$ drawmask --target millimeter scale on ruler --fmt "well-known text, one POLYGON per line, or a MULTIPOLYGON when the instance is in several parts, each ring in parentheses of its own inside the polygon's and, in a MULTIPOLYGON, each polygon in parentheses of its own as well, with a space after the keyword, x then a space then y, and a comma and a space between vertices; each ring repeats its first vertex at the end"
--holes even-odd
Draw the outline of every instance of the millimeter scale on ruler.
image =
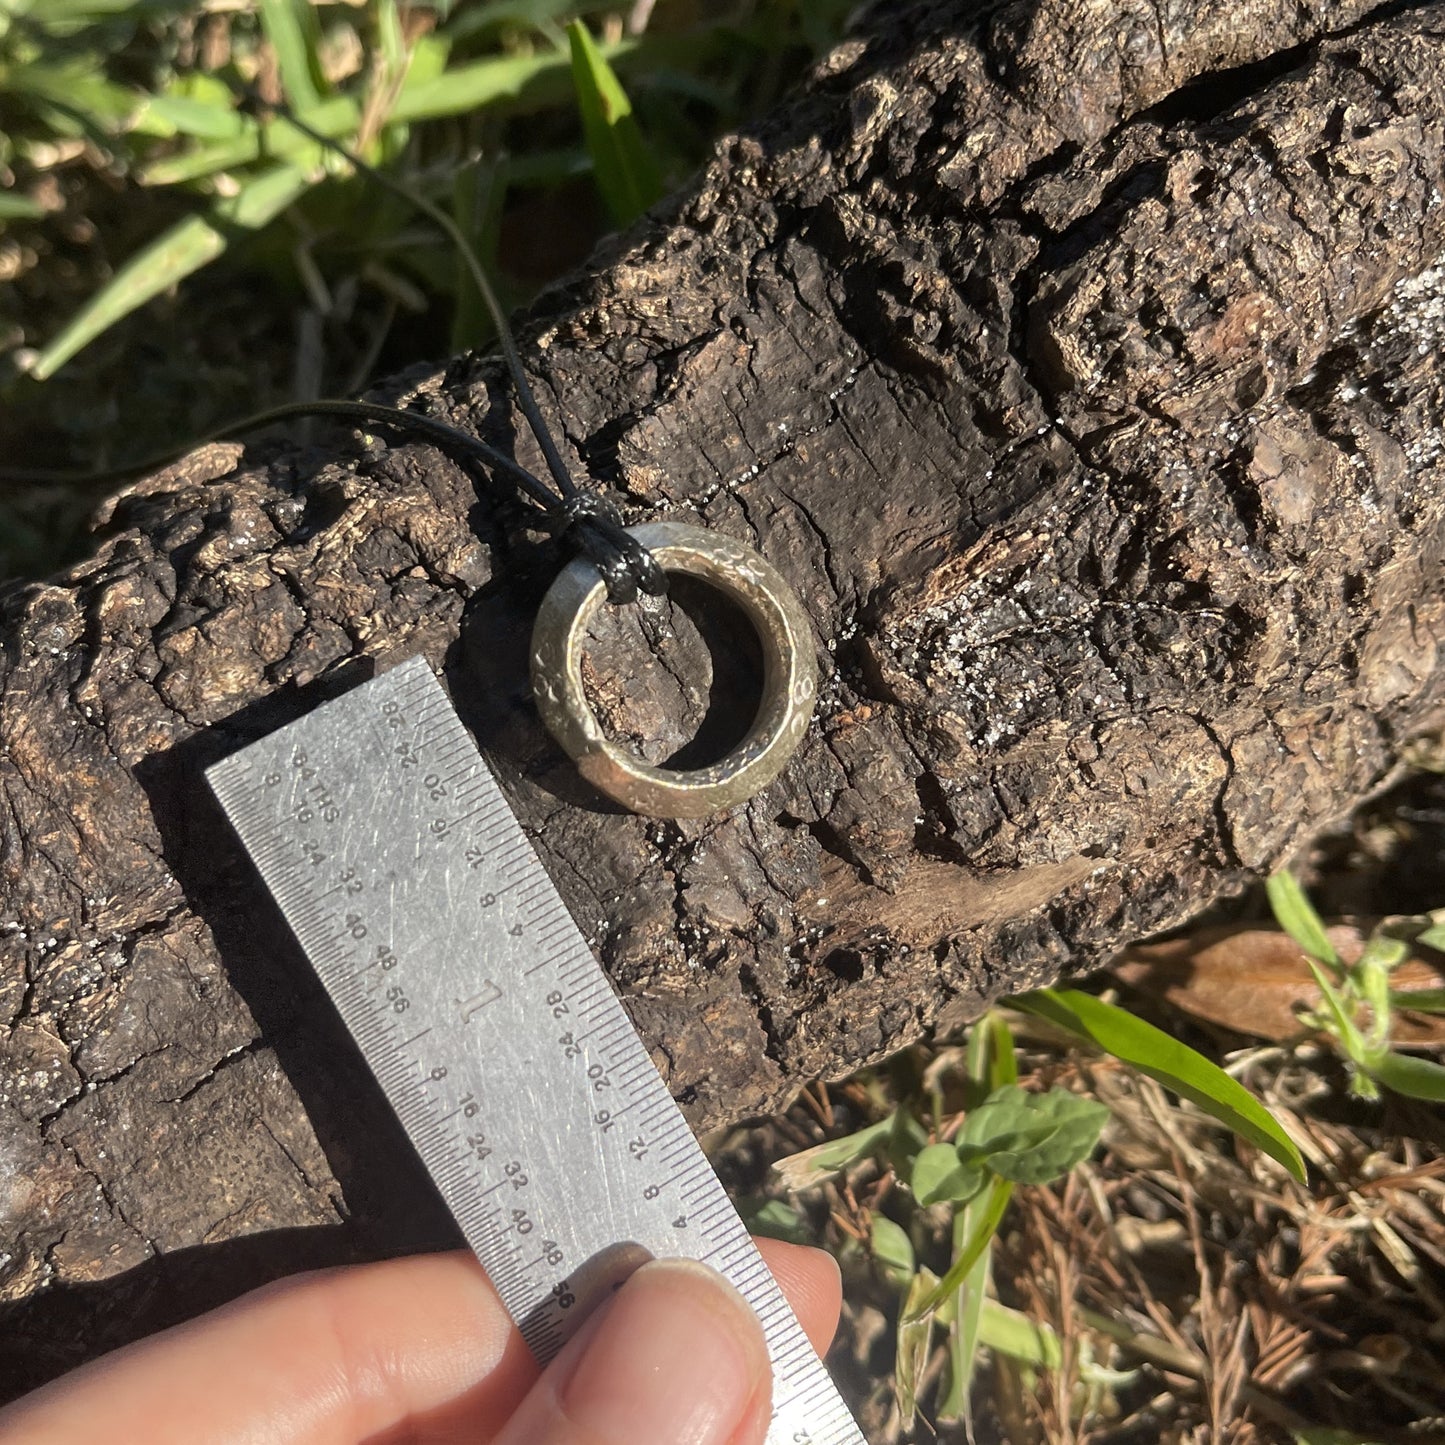
POLYGON ((539 1361, 550 1359, 603 1296, 647 1256, 686 1256, 714 1266, 743 1294, 762 1321, 774 1369, 774 1414, 767 1445, 865 1445, 864 1438, 809 1343, 494 779, 426 661, 416 656, 208 768, 207 779, 483 1267, 539 1361))

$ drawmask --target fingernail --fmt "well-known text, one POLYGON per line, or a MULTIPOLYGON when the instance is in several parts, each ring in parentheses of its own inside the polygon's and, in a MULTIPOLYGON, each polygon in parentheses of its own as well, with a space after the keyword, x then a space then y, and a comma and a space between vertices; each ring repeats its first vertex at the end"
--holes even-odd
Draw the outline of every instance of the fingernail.
POLYGON ((627 1445, 655 1442, 671 1445, 728 1445, 742 1424, 759 1416, 759 1396, 771 1390, 771 1372, 761 1326, 745 1301, 722 1277, 693 1260, 653 1260, 637 1270, 613 1299, 568 1376, 557 1385, 558 1397, 569 1420, 597 1441, 627 1445))

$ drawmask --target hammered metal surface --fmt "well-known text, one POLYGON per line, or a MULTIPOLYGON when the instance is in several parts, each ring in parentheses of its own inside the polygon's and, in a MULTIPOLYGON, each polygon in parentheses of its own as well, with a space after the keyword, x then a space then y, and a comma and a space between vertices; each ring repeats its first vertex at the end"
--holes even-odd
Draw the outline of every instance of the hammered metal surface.
POLYGON ((676 523, 644 523, 627 530, 655 555, 665 571, 697 577, 738 605, 757 634, 763 658, 762 697, 756 717, 742 742, 719 761, 698 769, 675 770, 649 764, 607 738, 584 693, 581 664, 588 624, 607 594, 597 570, 582 558, 574 561, 557 577, 539 609, 532 636, 531 673, 534 694, 544 725, 594 787, 632 812, 659 817, 699 817, 744 803, 779 775, 799 744, 812 717, 816 696, 816 674, 810 625, 798 599, 780 573, 754 548, 722 533, 676 523))

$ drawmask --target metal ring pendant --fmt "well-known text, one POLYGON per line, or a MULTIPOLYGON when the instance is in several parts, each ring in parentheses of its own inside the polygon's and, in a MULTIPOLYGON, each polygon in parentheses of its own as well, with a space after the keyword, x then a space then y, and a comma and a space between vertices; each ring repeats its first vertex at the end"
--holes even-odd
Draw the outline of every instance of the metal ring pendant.
POLYGON ((810 626, 799 601, 776 569, 753 548, 721 533, 666 521, 639 525, 627 530, 655 556, 665 571, 690 575, 710 584, 737 604, 759 636, 764 672, 761 703, 744 741, 719 761, 700 769, 674 770, 648 764, 607 739, 584 694, 581 661, 587 626, 606 594, 596 567, 581 559, 572 561, 555 580, 539 608, 532 636, 531 672, 534 695, 545 726, 595 788, 633 812, 656 817, 698 817, 741 804, 777 777, 799 744, 811 718, 817 693, 810 626))

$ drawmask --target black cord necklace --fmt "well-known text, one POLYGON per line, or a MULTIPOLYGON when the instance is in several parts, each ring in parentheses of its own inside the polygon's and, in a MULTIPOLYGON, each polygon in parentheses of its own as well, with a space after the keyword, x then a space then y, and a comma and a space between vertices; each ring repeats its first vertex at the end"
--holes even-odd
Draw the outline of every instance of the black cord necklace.
POLYGON ((320 415, 357 421, 424 439, 464 464, 478 466, 493 488, 503 476, 543 514, 543 526, 574 546, 580 555, 561 571, 542 601, 532 635, 531 670, 534 696, 544 724, 594 786, 633 812, 666 817, 702 816, 743 803, 778 776, 807 731, 817 695, 811 624, 787 582, 755 548, 711 529, 660 521, 629 527, 607 498, 574 482, 532 392, 504 312, 475 253, 451 217, 424 197, 375 168, 283 107, 266 106, 298 130, 431 218, 454 241, 492 318, 517 400, 546 463, 553 487, 482 439, 424 413, 363 401, 323 400, 288 403, 217 432, 219 438, 293 417, 320 415), (605 735, 583 689, 581 660, 589 622, 605 595, 614 605, 634 602, 640 593, 663 595, 668 571, 693 574, 738 604, 757 634, 763 657, 763 688, 757 715, 744 740, 716 764, 688 771, 655 767, 625 751, 605 735))

